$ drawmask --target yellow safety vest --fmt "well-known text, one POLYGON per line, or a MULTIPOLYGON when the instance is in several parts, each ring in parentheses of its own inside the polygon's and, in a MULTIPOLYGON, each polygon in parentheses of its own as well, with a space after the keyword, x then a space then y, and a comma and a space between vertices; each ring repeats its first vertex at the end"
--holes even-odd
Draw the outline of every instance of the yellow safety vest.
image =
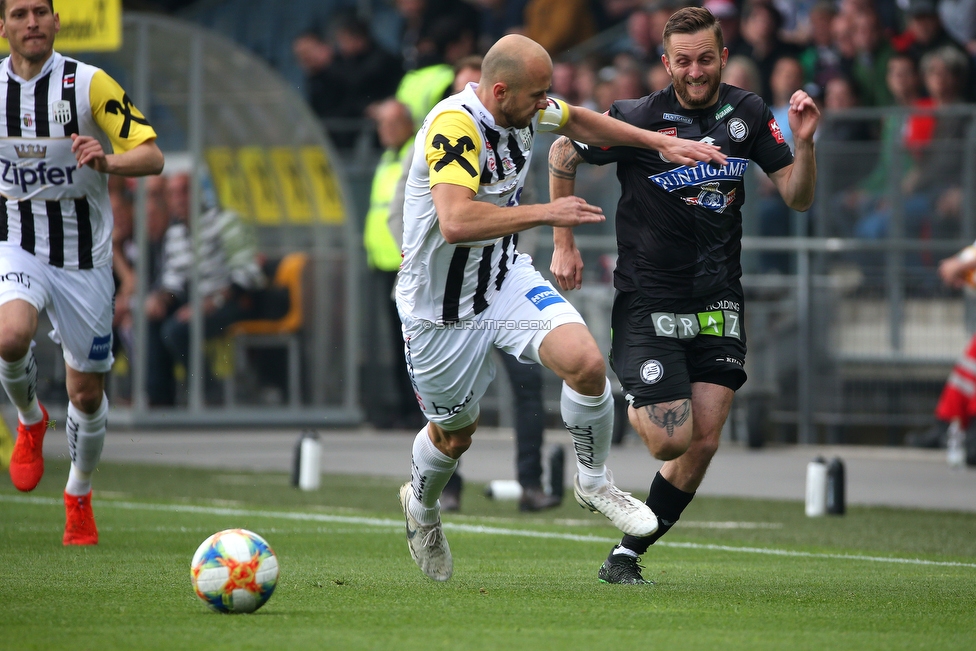
POLYGON ((445 95, 453 83, 455 74, 452 66, 445 64, 436 64, 408 72, 401 81, 396 93, 396 99, 408 107, 414 120, 415 128, 419 127, 430 111, 445 95))
POLYGON ((367 255, 368 264, 372 268, 384 271, 398 271, 401 261, 401 251, 388 227, 388 219, 392 198, 402 173, 402 165, 403 157, 412 144, 412 138, 399 151, 389 150, 385 151, 381 158, 374 174, 370 198, 370 206, 365 222, 363 240, 367 255))

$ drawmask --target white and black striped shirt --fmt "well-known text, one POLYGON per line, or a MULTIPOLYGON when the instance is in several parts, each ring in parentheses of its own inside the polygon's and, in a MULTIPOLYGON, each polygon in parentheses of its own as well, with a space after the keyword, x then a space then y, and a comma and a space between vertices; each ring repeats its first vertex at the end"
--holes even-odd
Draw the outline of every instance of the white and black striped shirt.
POLYGON ((107 176, 88 166, 79 168, 72 150, 71 134, 88 135, 99 140, 106 153, 125 151, 155 137, 155 133, 118 85, 104 71, 54 52, 37 76, 27 81, 13 73, 9 58, 0 61, 0 240, 17 245, 53 266, 69 269, 87 269, 111 264, 111 236, 113 221, 107 187, 107 176))

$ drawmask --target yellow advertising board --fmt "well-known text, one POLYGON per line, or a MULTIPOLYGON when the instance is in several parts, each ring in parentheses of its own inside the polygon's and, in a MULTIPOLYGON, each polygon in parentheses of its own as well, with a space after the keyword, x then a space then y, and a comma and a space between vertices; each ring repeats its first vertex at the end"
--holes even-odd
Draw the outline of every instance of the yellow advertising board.
MULTIPOLYGON (((55 49, 61 52, 72 52, 115 51, 122 46, 122 0, 54 0, 55 12, 59 15, 61 27, 55 41, 55 49)), ((0 39, 0 53, 8 53, 9 49, 6 39, 0 39)))
POLYGON ((206 158, 220 206, 235 211, 246 219, 253 219, 254 215, 250 205, 248 185, 242 172, 237 163, 237 158, 234 151, 228 147, 215 147, 206 151, 206 158))
POLYGON ((255 221, 262 225, 276 225, 282 222, 283 212, 278 193, 276 180, 265 149, 257 146, 239 148, 238 153, 238 162, 249 187, 255 221))
POLYGON ((314 210, 313 199, 306 187, 305 178, 301 171, 299 160, 295 149, 286 147, 271 148, 270 155, 271 163, 276 175, 286 209, 289 221, 296 224, 306 224, 311 223, 314 210))
POLYGON ((299 154, 312 189, 318 209, 319 218, 323 223, 339 224, 343 223, 345 216, 341 194, 334 172, 323 148, 311 146, 301 148, 299 154))

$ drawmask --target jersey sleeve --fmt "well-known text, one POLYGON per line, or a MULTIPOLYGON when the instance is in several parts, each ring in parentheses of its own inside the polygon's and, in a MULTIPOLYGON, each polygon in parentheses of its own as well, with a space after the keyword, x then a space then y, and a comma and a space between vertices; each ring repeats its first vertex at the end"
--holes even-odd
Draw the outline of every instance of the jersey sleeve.
POLYGON ((466 187, 477 193, 480 186, 480 164, 479 159, 482 139, 474 123, 469 115, 461 111, 447 111, 436 116, 432 122, 425 137, 425 157, 429 167, 430 187, 443 183, 466 187))
POLYGON ((557 130, 563 127, 568 122, 570 115, 570 109, 568 104, 562 100, 557 98, 549 97, 547 100, 547 106, 539 111, 538 131, 545 132, 557 130))
POLYGON ((116 153, 126 152, 143 143, 156 138, 156 133, 145 117, 134 105, 129 97, 115 80, 102 70, 98 70, 92 77, 90 88, 90 103, 94 120, 109 138, 116 153))
POLYGON ((793 155, 776 120, 768 107, 763 102, 762 109, 759 113, 762 117, 755 126, 756 135, 749 157, 757 163, 767 175, 777 171, 793 163, 793 155))
MULTIPOLYGON (((586 163, 597 165, 603 165, 631 159, 635 152, 634 148, 626 147, 596 147, 575 141, 573 141, 573 145, 586 163)), ((615 102, 606 114, 616 119, 624 119, 621 114, 615 102)))

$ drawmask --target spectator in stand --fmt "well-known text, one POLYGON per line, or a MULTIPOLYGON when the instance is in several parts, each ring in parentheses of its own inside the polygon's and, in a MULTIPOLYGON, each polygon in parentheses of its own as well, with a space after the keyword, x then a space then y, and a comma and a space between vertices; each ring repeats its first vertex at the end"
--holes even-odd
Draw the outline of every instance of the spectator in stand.
POLYGON ((415 123, 415 130, 419 128, 427 114, 439 101, 450 95, 455 75, 455 63, 474 53, 476 38, 472 23, 467 23, 456 16, 449 15, 434 22, 418 46, 420 67, 407 73, 400 82, 395 95, 396 99, 409 107, 415 123))
POLYGON ((478 8, 478 51, 485 51, 496 41, 503 36, 510 33, 521 31, 524 20, 524 10, 528 0, 473 0, 473 4, 478 8))
POLYGON ((972 71, 972 62, 976 60, 976 0, 941 0, 937 6, 939 17, 943 26, 953 39, 964 47, 972 59, 970 68, 972 71))
POLYGON ((857 52, 854 63, 853 76, 861 92, 861 103, 866 106, 886 106, 893 103, 893 99, 888 91, 885 79, 887 63, 893 52, 893 48, 884 33, 877 12, 871 8, 859 11, 853 15, 853 38, 857 52))
POLYGON ((837 12, 833 0, 820 0, 811 8, 809 16, 810 34, 810 43, 800 56, 800 61, 804 68, 805 78, 821 88, 825 86, 829 79, 845 73, 842 58, 835 46, 831 27, 837 12))
POLYGON ((524 10, 524 35, 543 46, 551 57, 556 57, 568 49, 592 37, 597 33, 596 22, 588 0, 529 0, 524 10))
POLYGON ((646 80, 646 85, 650 94, 668 87, 671 83, 671 77, 663 63, 659 61, 650 65, 645 76, 646 80))
POLYGON ((576 68, 571 62, 565 61, 554 62, 553 69, 551 90, 549 94, 564 100, 571 104, 579 104, 579 98, 577 97, 576 80, 576 68))
POLYGON ((860 106, 862 102, 856 81, 844 75, 839 75, 827 81, 824 90, 823 104, 825 118, 818 129, 817 142, 826 145, 817 149, 818 161, 822 161, 820 178, 823 187, 834 197, 839 193, 849 189, 869 173, 873 163, 870 151, 874 147, 866 147, 862 145, 876 139, 872 121, 855 118, 836 118, 836 113, 860 106))
MULTIPOLYGON (((916 164, 910 168, 900 181, 900 198, 904 221, 904 235, 908 237, 959 236, 951 232, 961 216, 962 196, 962 144, 965 140, 970 121, 967 116, 936 114, 930 141, 921 146, 911 148, 916 164)), ((924 55, 921 65, 923 83, 935 109, 956 105, 963 101, 962 92, 966 87, 968 59, 957 47, 946 46, 924 55)), ((874 210, 860 219, 854 229, 858 237, 876 238, 889 235, 892 208, 888 200, 880 200, 874 210)))
POLYGON ((770 84, 773 68, 781 57, 799 55, 799 48, 782 40, 778 34, 782 25, 782 18, 778 10, 771 4, 764 0, 753 0, 744 12, 742 28, 743 37, 749 46, 749 55, 756 62, 762 83, 761 97, 768 103, 772 103, 773 96, 770 84))
POLYGON ((576 94, 580 102, 580 106, 593 110, 597 110, 597 104, 595 99, 596 93, 596 88, 599 81, 599 72, 602 66, 600 60, 596 56, 591 55, 578 64, 575 82, 576 88, 576 94))
POLYGON ((729 57, 740 55, 745 55, 749 53, 749 47, 742 37, 739 9, 734 0, 706 0, 703 5, 707 9, 718 19, 722 29, 725 46, 729 53, 729 57))
POLYGON ((635 59, 633 55, 621 53, 614 58, 613 68, 616 73, 613 78, 615 99, 638 99, 646 94, 643 71, 640 62, 635 59))
POLYGON ((257 259, 255 241, 239 216, 233 212, 214 207, 203 212, 199 219, 199 259, 193 255, 193 237, 190 231, 190 173, 176 173, 167 178, 167 201, 173 220, 165 234, 163 267, 158 285, 147 298, 145 308, 149 324, 147 392, 150 406, 172 406, 176 403, 175 363, 179 362, 186 366, 190 345, 190 325, 193 307, 188 301, 191 268, 196 258, 198 264, 199 288, 204 318, 204 338, 218 336, 230 325, 241 320, 257 318, 258 311, 254 293, 267 284, 257 259))
MULTIPOLYGON (((393 94, 402 75, 402 65, 399 58, 386 52, 373 41, 368 25, 350 13, 340 13, 334 19, 331 27, 332 43, 323 42, 314 34, 301 35, 293 45, 293 50, 306 75, 306 97, 316 114, 323 118, 364 118, 367 105, 393 94)), ((332 134, 338 146, 349 146, 355 141, 356 133, 345 130, 332 129, 332 134)))
POLYGON ((854 36, 854 27, 853 12, 838 12, 834 17, 831 23, 831 31, 834 49, 838 59, 837 67, 842 74, 849 74, 853 70, 854 62, 857 52, 854 36))
MULTIPOLYGON (((944 47, 953 47, 967 56, 967 77, 972 78, 970 72, 972 64, 965 50, 946 30, 940 19, 937 9, 937 3, 933 0, 910 0, 904 11, 906 18, 906 30, 892 40, 896 50, 907 52, 920 62, 925 54, 944 47)), ((976 99, 976 89, 968 88, 963 91, 963 97, 970 100, 976 99)))
POLYGON ((761 86, 761 82, 758 69, 753 61, 749 58, 745 56, 740 55, 731 58, 730 56, 722 73, 722 81, 727 84, 738 87, 749 92, 758 93, 761 86))
MULTIPOLYGON (((803 88, 803 71, 799 60, 791 56, 783 56, 775 62, 770 81, 773 100, 769 108, 778 125, 783 138, 793 149, 793 137, 789 124, 790 100, 794 93, 803 88)), ((773 182, 765 174, 758 174, 757 179, 759 232, 761 236, 786 237, 792 234, 791 210, 782 198, 773 182)), ((790 254, 786 252, 775 252, 763 251, 759 257, 760 271, 787 273, 790 268, 790 254)))

